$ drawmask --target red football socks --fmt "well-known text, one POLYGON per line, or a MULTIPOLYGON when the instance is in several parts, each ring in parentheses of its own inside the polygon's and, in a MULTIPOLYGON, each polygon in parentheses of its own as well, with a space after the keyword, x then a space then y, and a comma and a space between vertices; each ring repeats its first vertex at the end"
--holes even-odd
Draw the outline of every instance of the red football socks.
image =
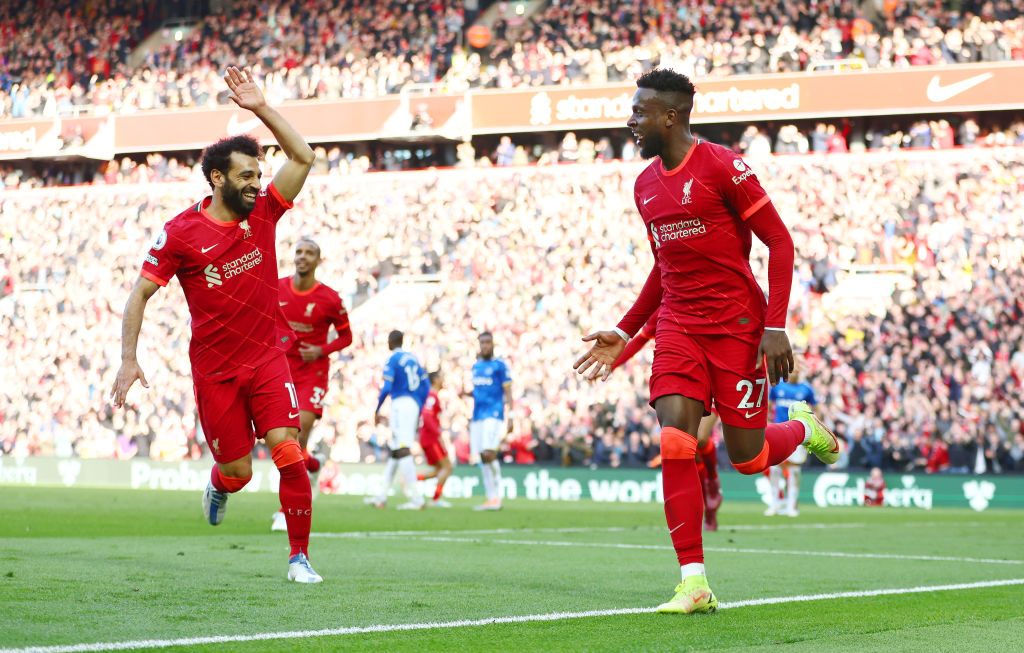
POLYGON ((805 427, 803 423, 797 420, 791 420, 785 422, 768 425, 765 432, 765 438, 769 450, 767 466, 775 466, 784 461, 803 443, 805 436, 805 427))
POLYGON ((664 427, 661 434, 662 477, 667 525, 680 565, 691 563, 703 563, 702 538, 701 534, 703 515, 703 497, 695 460, 696 438, 686 432, 670 427, 664 427))
POLYGON ((433 499, 435 501, 441 498, 443 489, 444 482, 442 481, 437 483, 434 494, 433 499))
POLYGON ((718 475, 717 466, 717 452, 714 439, 710 437, 704 447, 698 450, 702 458, 704 465, 707 470, 707 477, 711 480, 717 479, 718 475))
POLYGON ((303 451, 304 459, 307 471, 310 473, 316 473, 320 471, 321 466, 320 461, 307 451, 303 451))
POLYGON ((739 463, 733 463, 734 467, 743 474, 751 475, 760 473, 768 468, 779 464, 784 461, 802 444, 805 434, 805 427, 801 422, 794 420, 781 423, 768 425, 765 431, 765 438, 763 446, 759 454, 751 460, 739 463))
POLYGON ((274 447, 271 453, 274 461, 280 472, 279 496, 282 510, 285 514, 288 536, 291 549, 290 557, 300 553, 308 553, 308 546, 311 523, 311 508, 312 494, 306 464, 297 441, 287 440, 274 447))

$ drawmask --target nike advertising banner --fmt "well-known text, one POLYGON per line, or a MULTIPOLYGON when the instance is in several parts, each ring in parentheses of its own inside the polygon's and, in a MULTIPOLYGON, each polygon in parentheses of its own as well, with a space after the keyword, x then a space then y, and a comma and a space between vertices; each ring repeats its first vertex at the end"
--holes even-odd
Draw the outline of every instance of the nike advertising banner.
MULTIPOLYGON (((693 124, 722 122, 1024 109, 1024 61, 992 64, 916 67, 904 69, 741 76, 698 80, 692 119, 693 124)), ((558 131, 589 128, 622 128, 630 114, 634 83, 598 86, 559 86, 504 90, 482 90, 440 95, 396 95, 367 99, 289 102, 277 107, 310 143, 347 142, 373 140, 464 139, 477 134, 558 131), (413 115, 427 113, 430 123, 414 126, 413 115)), ((0 159, 90 154, 63 151, 64 143, 77 134, 90 142, 103 140, 103 147, 94 147, 95 153, 110 150, 115 154, 200 149, 222 137, 249 132, 265 143, 274 142, 269 132, 251 113, 233 107, 139 112, 133 114, 61 120, 20 119, 0 121, 0 159)))
MULTIPOLYGON (((165 462, 143 459, 121 460, 38 457, 18 458, 0 457, 0 485, 28 486, 111 487, 137 490, 154 489, 202 492, 209 480, 210 460, 165 462)), ((503 496, 534 501, 573 501, 586 500, 621 503, 663 503, 660 470, 567 468, 530 465, 503 465, 502 470, 503 496)), ((911 510, 929 510, 936 507, 961 507, 980 511, 988 509, 1024 509, 1024 476, 1009 475, 887 474, 883 502, 886 507, 911 510)), ((803 473, 798 504, 824 506, 863 506, 866 474, 842 472, 803 473)), ((320 474, 321 490, 326 494, 365 496, 379 493, 383 482, 384 464, 337 464, 330 461, 320 474)), ((722 492, 728 501, 768 503, 770 492, 768 479, 762 475, 746 476, 724 469, 720 474, 722 492)), ((481 478, 477 466, 458 465, 444 487, 444 497, 457 499, 484 496, 481 478)), ((278 492, 279 471, 269 460, 253 460, 253 476, 244 492, 278 492)), ((433 480, 420 483, 424 495, 434 492, 433 480)))
MULTIPOLYGON (((742 121, 842 117, 1015 109, 1024 107, 1024 62, 1012 62, 1003 64, 975 64, 884 70, 782 74, 694 80, 697 90, 691 115, 691 124, 742 121)), ((621 127, 630 116, 634 83, 592 87, 558 87, 508 91, 483 91, 472 94, 473 133, 500 133, 543 130, 621 127)))

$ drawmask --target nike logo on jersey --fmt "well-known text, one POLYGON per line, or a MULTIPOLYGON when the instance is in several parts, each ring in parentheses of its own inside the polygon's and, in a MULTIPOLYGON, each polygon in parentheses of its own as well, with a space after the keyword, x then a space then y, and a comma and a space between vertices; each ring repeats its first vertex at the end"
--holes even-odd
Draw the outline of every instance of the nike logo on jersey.
POLYGON ((211 250, 217 246, 217 244, 215 244, 208 247, 201 248, 201 252, 204 254, 211 250))
POLYGON ((279 306, 284 306, 288 304, 288 302, 286 301, 283 302, 279 301, 279 306))
POLYGON ((642 204, 645 205, 647 204, 656 197, 657 197, 657 195, 653 195, 653 196, 646 198, 642 200, 642 204))
POLYGON ((941 85, 939 75, 933 76, 926 90, 926 95, 929 100, 933 102, 938 103, 948 100, 993 77, 993 73, 989 72, 973 76, 963 80, 945 85, 941 85))
POLYGON ((289 412, 288 417, 291 419, 297 418, 299 415, 299 413, 298 412, 294 413, 289 412))
POLYGON ((761 412, 763 411, 759 410, 752 413, 748 412, 745 412, 744 415, 746 419, 749 419, 757 415, 761 412))

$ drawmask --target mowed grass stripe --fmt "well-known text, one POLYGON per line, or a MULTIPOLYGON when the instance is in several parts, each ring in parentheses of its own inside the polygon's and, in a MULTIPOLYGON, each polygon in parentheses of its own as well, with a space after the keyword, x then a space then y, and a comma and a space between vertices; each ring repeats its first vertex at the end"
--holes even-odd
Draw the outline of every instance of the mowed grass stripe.
MULTIPOLYGON (((519 623, 552 621, 637 614, 653 612, 654 608, 647 607, 570 612, 561 612, 532 615, 499 617, 471 620, 401 624, 383 624, 368 626, 313 630, 260 633, 241 635, 88 643, 7 649, 0 649, 0 653, 76 653, 191 646, 274 640, 290 640, 322 637, 405 631, 444 629, 519 623)), ((860 598, 946 591, 960 591, 983 588, 1017 585, 1024 585, 1024 578, 905 588, 895 588, 754 599, 720 603, 719 610, 758 606, 854 598, 860 598)))
MULTIPOLYGON (((766 555, 785 555, 863 559, 881 559, 1018 565, 1024 565, 1024 560, 899 554, 881 553, 851 553, 831 551, 785 550, 728 547, 710 547, 706 546, 702 548, 706 552, 739 553, 748 553, 766 555)), ((437 535, 425 535, 421 532, 402 535, 381 532, 366 534, 368 539, 457 543, 478 544, 496 544, 565 547, 588 547, 622 549, 657 550, 674 550, 671 546, 663 545, 566 541, 468 538, 437 535)), ((324 537, 330 534, 319 534, 324 537)))

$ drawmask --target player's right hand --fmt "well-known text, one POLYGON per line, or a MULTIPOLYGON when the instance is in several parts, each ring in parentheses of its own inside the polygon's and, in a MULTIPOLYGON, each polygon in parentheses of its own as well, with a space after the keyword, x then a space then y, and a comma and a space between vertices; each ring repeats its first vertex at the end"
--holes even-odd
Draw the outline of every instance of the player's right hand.
POLYGON ((594 342, 589 351, 578 358, 573 366, 577 373, 586 376, 587 380, 593 381, 599 378, 603 381, 607 379, 611 372, 614 363, 622 353, 626 345, 626 341, 614 330, 591 333, 581 339, 585 342, 594 342))
POLYGON ((386 416, 379 414, 375 414, 375 425, 388 425, 389 421, 386 416))
POLYGON ((116 377, 115 382, 110 395, 113 400, 113 405, 118 408, 123 407, 124 405, 127 392, 134 383, 137 378, 143 387, 149 388, 149 385, 140 366, 137 361, 123 361, 116 377))

